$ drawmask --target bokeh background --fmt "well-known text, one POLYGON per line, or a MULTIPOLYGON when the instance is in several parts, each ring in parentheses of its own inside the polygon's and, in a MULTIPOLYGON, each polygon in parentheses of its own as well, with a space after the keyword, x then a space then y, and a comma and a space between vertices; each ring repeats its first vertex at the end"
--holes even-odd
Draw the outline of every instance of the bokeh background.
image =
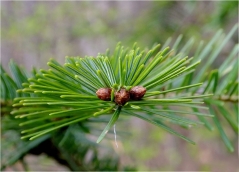
MULTIPOLYGON (((99 1, 95 2, 79 1, 65 1, 39 2, 29 1, 21 2, 7 1, 1 2, 1 62, 6 69, 10 59, 12 59, 25 68, 30 71, 33 67, 39 68, 47 68, 46 64, 49 58, 54 58, 61 63, 64 63, 65 56, 95 56, 100 52, 104 52, 108 47, 111 51, 119 41, 125 46, 132 46, 134 42, 138 42, 138 45, 142 47, 150 47, 155 43, 164 43, 170 36, 174 41, 180 34, 184 35, 183 40, 186 41, 193 37, 198 41, 202 40, 209 41, 215 32, 221 28, 227 33, 238 21, 238 1, 192 1, 99 1)), ((112 144, 120 158, 120 164, 135 167, 139 170, 174 171, 239 171, 238 166, 238 157, 237 150, 233 153, 229 153, 224 146, 217 131, 211 132, 201 127, 191 129, 190 131, 178 128, 180 132, 197 142, 196 146, 188 144, 184 141, 169 134, 156 127, 134 118, 129 120, 123 124, 117 126, 117 130, 126 131, 130 133, 130 137, 126 137, 118 140, 119 148, 116 148, 114 141, 112 144)), ((43 155, 37 157, 33 156, 27 156, 26 160, 30 165, 30 170, 34 171, 65 170, 69 170, 43 155)), ((234 36, 224 51, 225 53, 230 51, 230 46, 238 42, 238 36, 234 36)), ((21 170, 17 163, 16 165, 6 170, 21 170)), ((220 65, 221 61, 219 61, 214 66, 220 65)))

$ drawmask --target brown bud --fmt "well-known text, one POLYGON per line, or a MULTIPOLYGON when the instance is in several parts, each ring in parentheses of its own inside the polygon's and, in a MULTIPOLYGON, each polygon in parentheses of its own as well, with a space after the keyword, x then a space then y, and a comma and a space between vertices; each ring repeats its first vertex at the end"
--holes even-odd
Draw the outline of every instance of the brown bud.
POLYGON ((115 101, 117 104, 122 106, 123 105, 128 102, 130 98, 130 94, 129 93, 126 89, 122 88, 117 92, 115 94, 115 101))
POLYGON ((110 88, 101 88, 97 90, 96 93, 97 97, 102 100, 107 101, 111 100, 111 93, 112 89, 110 88))
POLYGON ((133 100, 138 100, 142 99, 144 95, 146 92, 146 88, 145 88, 141 86, 136 86, 130 89, 130 98, 133 100))

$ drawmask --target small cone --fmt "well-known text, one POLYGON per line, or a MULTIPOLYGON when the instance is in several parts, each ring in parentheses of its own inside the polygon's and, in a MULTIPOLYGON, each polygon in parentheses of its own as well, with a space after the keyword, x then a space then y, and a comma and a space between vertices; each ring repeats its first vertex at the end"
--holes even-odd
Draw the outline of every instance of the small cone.
POLYGON ((97 97, 102 100, 107 101, 111 100, 111 93, 112 89, 110 88, 101 88, 97 90, 96 93, 97 97))
POLYGON ((130 94, 129 93, 126 89, 122 88, 117 92, 115 94, 115 100, 116 104, 123 106, 124 105, 128 102, 130 98, 130 94))
POLYGON ((145 88, 141 86, 136 86, 132 88, 131 87, 130 94, 130 98, 133 100, 138 100, 142 99, 146 92, 146 88, 145 88))

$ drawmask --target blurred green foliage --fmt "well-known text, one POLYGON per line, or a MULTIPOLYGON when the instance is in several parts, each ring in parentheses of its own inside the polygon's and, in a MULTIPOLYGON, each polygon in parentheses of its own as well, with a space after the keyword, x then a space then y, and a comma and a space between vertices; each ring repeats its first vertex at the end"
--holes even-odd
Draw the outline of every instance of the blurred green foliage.
POLYGON ((165 42, 168 37, 176 38, 179 34, 185 34, 183 39, 187 40, 192 37, 207 40, 217 29, 222 28, 227 31, 233 25, 237 22, 237 13, 238 1, 177 1, 127 2, 89 2, 85 1, 75 2, 13 2, 2 2, 3 7, 1 11, 2 19, 2 42, 3 50, 2 52, 4 65, 8 62, 5 58, 13 58, 27 66, 28 70, 33 65, 40 67, 45 66, 45 62, 48 58, 53 57, 62 62, 64 61, 63 57, 67 55, 73 56, 80 55, 95 55, 99 52, 103 52, 107 48, 112 49, 119 40, 127 46, 131 46, 136 41, 143 47, 151 45, 157 42, 161 43, 165 42), (14 52, 10 51, 14 48, 14 52))

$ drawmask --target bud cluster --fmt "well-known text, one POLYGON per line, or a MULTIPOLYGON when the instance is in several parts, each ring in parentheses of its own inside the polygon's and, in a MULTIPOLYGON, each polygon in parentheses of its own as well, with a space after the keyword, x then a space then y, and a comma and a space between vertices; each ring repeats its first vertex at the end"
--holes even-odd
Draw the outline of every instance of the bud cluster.
MULTIPOLYGON (((122 88, 118 91, 114 93, 114 100, 116 104, 122 106, 126 104, 129 100, 138 100, 142 99, 145 93, 146 93, 146 89, 144 87, 140 86, 134 86, 136 87, 132 87, 128 92, 125 88, 122 88)), ((110 88, 101 88, 97 90, 96 94, 99 99, 106 101, 110 101, 111 99, 111 95, 112 89, 110 88)))

